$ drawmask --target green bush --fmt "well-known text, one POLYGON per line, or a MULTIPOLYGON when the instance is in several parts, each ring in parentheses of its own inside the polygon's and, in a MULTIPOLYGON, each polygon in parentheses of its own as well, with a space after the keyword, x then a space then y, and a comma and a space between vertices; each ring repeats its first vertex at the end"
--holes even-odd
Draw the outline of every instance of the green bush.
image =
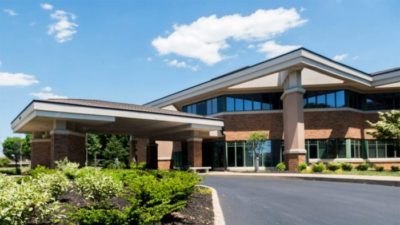
POLYGON ((330 162, 329 164, 328 162, 327 169, 331 171, 336 171, 340 169, 341 168, 341 164, 337 162, 330 162))
POLYGON ((299 164, 298 167, 298 171, 300 171, 300 172, 307 169, 307 163, 303 162, 299 164))
POLYGON ((11 160, 5 157, 1 157, 0 160, 0 167, 4 167, 11 163, 11 160))
POLYGON ((391 171, 394 172, 399 172, 400 170, 400 168, 397 166, 391 166, 391 171))
POLYGON ((351 171, 353 169, 353 165, 350 163, 342 163, 342 165, 341 166, 343 171, 351 171))
POLYGON ((117 196, 121 193, 122 189, 122 182, 114 179, 112 177, 102 173, 98 170, 86 170, 90 172, 88 172, 79 174, 74 181, 76 187, 79 193, 86 199, 96 202, 102 202, 117 196))
POLYGON ((322 163, 318 163, 316 164, 312 164, 312 171, 315 172, 323 172, 326 168, 324 164, 322 163))
POLYGON ((38 166, 28 172, 28 175, 31 175, 32 177, 37 178, 39 175, 44 174, 52 174, 56 173, 56 170, 45 168, 47 167, 42 166, 38 166))
POLYGON ((281 162, 276 165, 276 169, 279 171, 285 171, 286 169, 286 165, 282 162, 281 162))
POLYGON ((17 175, 17 172, 15 168, 1 168, 0 170, 0 174, 13 175, 17 175))
POLYGON ((375 166, 375 170, 379 172, 383 172, 384 171, 384 167, 382 166, 375 166))
POLYGON ((122 211, 114 209, 105 209, 87 208, 89 209, 83 208, 85 209, 80 209, 75 212, 71 213, 70 216, 71 220, 81 225, 105 225, 103 224, 112 225, 128 225, 127 220, 126 213, 122 211))
POLYGON ((64 160, 57 161, 55 162, 56 166, 56 168, 64 173, 67 178, 73 180, 77 176, 79 168, 79 164, 77 163, 70 162, 66 157, 64 160))
POLYGON ((369 169, 370 165, 367 163, 364 163, 360 164, 357 166, 356 167, 357 170, 360 171, 367 171, 369 169))
POLYGON ((64 174, 60 172, 56 172, 58 173, 48 174, 39 174, 36 180, 35 180, 38 184, 43 190, 47 190, 51 192, 52 196, 56 199, 60 196, 66 192, 69 186, 70 185, 68 180, 64 174))

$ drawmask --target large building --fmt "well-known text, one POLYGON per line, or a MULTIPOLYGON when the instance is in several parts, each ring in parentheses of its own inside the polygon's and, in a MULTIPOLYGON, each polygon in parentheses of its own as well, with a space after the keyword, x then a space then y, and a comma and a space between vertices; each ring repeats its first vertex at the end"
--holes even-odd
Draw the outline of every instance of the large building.
POLYGON ((301 48, 269 60, 233 71, 200 84, 150 102, 143 106, 88 100, 68 99, 60 100, 34 101, 11 123, 15 132, 32 132, 34 137, 32 144, 32 165, 42 164, 52 166, 54 160, 67 156, 72 160, 85 162, 84 133, 91 132, 123 133, 132 135, 132 157, 136 157, 139 161, 146 161, 155 167, 168 168, 183 166, 209 166, 215 169, 244 170, 253 168, 254 154, 245 142, 252 132, 263 132, 268 140, 263 144, 260 165, 264 168, 273 167, 280 162, 285 162, 290 170, 295 170, 300 162, 327 162, 332 161, 357 163, 368 162, 389 168, 392 164, 400 165, 400 150, 396 149, 393 140, 377 141, 369 134, 371 130, 366 121, 377 121, 379 111, 386 111, 400 108, 400 68, 386 70, 374 73, 367 73, 332 60, 304 48, 301 48))

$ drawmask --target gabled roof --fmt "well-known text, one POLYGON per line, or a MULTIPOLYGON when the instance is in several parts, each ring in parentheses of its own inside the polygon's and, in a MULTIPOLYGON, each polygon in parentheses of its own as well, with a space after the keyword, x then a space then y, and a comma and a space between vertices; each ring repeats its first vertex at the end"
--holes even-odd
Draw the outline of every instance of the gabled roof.
POLYGON ((302 47, 292 51, 253 65, 244 67, 216 77, 210 80, 174 93, 147 103, 145 105, 149 106, 160 107, 166 106, 182 100, 197 96, 211 91, 216 90, 260 77, 264 75, 285 70, 297 66, 302 66, 314 69, 338 77, 347 79, 366 86, 371 87, 384 84, 388 82, 393 82, 393 78, 400 81, 400 71, 392 70, 384 71, 372 74, 368 73, 336 61, 302 47), (396 75, 390 74, 390 80, 383 76, 396 71, 396 75), (374 82, 374 79, 379 80, 379 82, 374 82), (398 71, 399 75, 397 76, 398 71))

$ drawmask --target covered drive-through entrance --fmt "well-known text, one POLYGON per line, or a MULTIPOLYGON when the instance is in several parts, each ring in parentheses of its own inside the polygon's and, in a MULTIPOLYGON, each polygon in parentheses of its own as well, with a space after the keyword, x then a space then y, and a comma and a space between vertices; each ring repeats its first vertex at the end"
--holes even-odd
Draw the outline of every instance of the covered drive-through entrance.
POLYGON ((31 159, 32 167, 39 165, 54 167, 54 162, 65 158, 83 165, 87 162, 85 146, 85 137, 87 133, 127 134, 131 136, 131 160, 135 157, 138 162, 147 162, 151 167, 156 168, 158 164, 157 141, 167 141, 184 142, 187 150, 187 162, 189 166, 202 166, 202 140, 222 137, 223 120, 170 110, 137 105, 93 100, 71 99, 52 99, 50 100, 33 100, 12 122, 12 128, 15 133, 32 133, 32 152, 31 159))

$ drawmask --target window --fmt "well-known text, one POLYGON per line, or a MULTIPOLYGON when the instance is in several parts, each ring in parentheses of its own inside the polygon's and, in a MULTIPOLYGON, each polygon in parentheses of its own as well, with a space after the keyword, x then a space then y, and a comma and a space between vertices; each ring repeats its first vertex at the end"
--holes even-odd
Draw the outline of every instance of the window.
POLYGON ((239 167, 243 167, 244 165, 244 152, 243 143, 241 142, 237 143, 236 144, 236 166, 239 167))
POLYGON ((314 159, 318 158, 318 141, 316 140, 306 140, 306 146, 309 156, 310 159, 314 159))
POLYGON ((253 107, 252 96, 245 96, 244 101, 244 110, 247 111, 252 111, 253 109, 253 107))
POLYGON ((235 100, 235 111, 243 111, 243 99, 239 97, 236 97, 235 100))
POLYGON ((336 107, 335 100, 335 94, 334 92, 331 92, 327 93, 327 99, 326 103, 327 107, 334 108, 336 107))
POLYGON ((235 101, 233 97, 227 97, 227 111, 230 112, 234 111, 235 109, 235 101))
POLYGON ((345 95, 345 91, 343 90, 339 90, 341 91, 337 91, 336 94, 336 107, 344 107, 346 106, 345 95))
POLYGON ((362 148, 361 141, 359 140, 351 140, 351 158, 361 158, 362 148))
POLYGON ((235 159, 236 158, 235 155, 235 148, 234 143, 229 143, 228 145, 227 150, 228 162, 228 166, 230 167, 234 167, 236 166, 235 159), (231 145, 229 145, 229 144, 233 144, 233 146, 231 145))

